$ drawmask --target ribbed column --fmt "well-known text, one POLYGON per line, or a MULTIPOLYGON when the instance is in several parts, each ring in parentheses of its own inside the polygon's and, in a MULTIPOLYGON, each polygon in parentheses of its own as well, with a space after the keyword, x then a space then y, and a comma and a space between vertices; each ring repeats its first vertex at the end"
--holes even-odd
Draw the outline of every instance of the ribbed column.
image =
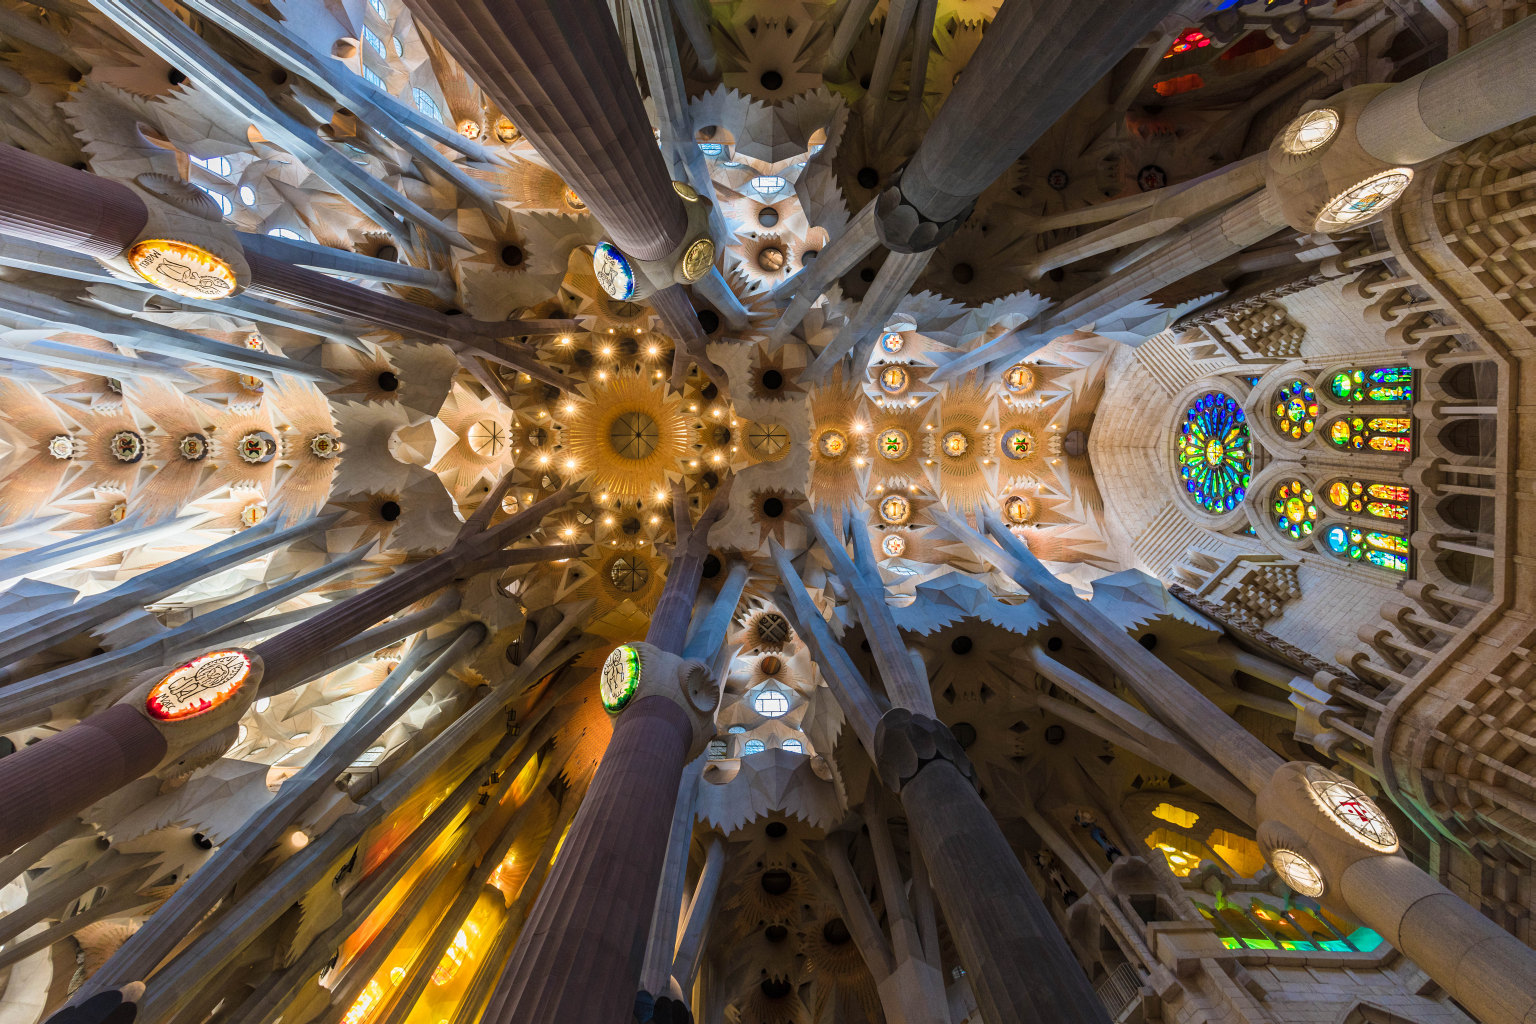
POLYGON ((682 243, 688 224, 683 202, 674 191, 606 3, 595 0, 407 0, 419 24, 425 26, 514 121, 554 170, 573 188, 622 251, 641 260, 662 259, 682 243))
POLYGON ((1083 0, 1065 5, 1010 2, 1002 7, 900 179, 901 197, 927 221, 944 222, 964 213, 978 195, 1050 128, 1166 15, 1179 7, 1177 0, 1083 0))
POLYGON ((985 1020, 1020 1024, 1104 1024, 1108 1016, 998 826, 972 785, 950 761, 931 760, 901 789, 901 801, 908 819, 910 835, 929 869, 932 888, 971 980, 985 1020))
POLYGON ((8 853, 153 769, 167 753, 167 742, 150 720, 130 705, 115 705, 57 734, 0 759, 0 853, 8 853))
POLYGON ((148 219, 147 208, 140 197, 123 184, 60 164, 12 146, 0 146, 0 176, 7 184, 0 192, 0 232, 100 259, 117 257, 138 238, 148 219))
POLYGON ((668 842, 672 808, 694 730, 686 714, 667 697, 651 696, 636 701, 621 713, 607 751, 561 849, 561 853, 532 911, 483 1018, 484 1024, 508 1024, 525 1021, 617 1024, 630 1018, 638 989, 653 907, 668 842))

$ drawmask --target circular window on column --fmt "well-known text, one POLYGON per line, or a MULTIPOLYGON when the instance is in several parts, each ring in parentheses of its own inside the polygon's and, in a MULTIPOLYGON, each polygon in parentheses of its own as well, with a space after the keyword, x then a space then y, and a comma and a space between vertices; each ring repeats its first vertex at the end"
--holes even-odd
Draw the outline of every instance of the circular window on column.
POLYGON ((1252 458, 1249 429, 1244 411, 1234 397, 1222 392, 1209 392, 1194 399, 1184 412, 1176 440, 1176 452, 1183 488, 1197 506, 1212 514, 1223 514, 1234 510, 1245 499, 1252 472, 1252 458))
POLYGON ((1321 896, 1325 890, 1325 884, 1320 870, 1307 858, 1292 850, 1281 848, 1275 850, 1269 859, 1276 873, 1286 885, 1299 894, 1313 898, 1321 896))
POLYGON ((150 715, 162 721, 177 721, 202 715, 233 699, 248 678, 253 664, 250 657, 242 650, 232 649, 207 653, 176 668, 152 687, 146 699, 146 708, 150 715))
POLYGON ((1331 820, 1364 845, 1383 853, 1394 853, 1400 846, 1395 828, 1372 799, 1357 786, 1337 774, 1315 765, 1306 765, 1303 772, 1310 794, 1315 802, 1331 820))
POLYGON ((641 660, 638 650, 627 643, 615 649, 609 656, 602 667, 600 679, 600 697, 605 708, 612 714, 622 710, 634 696, 637 690, 641 672, 641 660))

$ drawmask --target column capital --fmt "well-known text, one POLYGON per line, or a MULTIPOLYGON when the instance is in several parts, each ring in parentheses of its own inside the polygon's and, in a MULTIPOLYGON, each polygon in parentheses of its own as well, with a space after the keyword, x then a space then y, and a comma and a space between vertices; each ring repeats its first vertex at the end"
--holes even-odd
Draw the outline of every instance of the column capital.
POLYGON ((629 706, 649 697, 662 697, 676 705, 685 715, 692 728, 688 759, 699 755, 715 731, 713 716, 720 700, 721 682, 710 673, 708 666, 696 659, 686 659, 644 641, 636 641, 617 646, 604 662, 599 679, 600 695, 604 707, 611 715, 622 715, 629 706))
POLYGON ((974 787, 977 781, 974 769, 963 749, 945 724, 928 716, 916 715, 903 708, 894 708, 881 717, 876 729, 874 754, 878 773, 888 789, 898 793, 931 762, 941 760, 950 762, 974 787))
POLYGON ((894 252, 911 254, 931 250, 953 235, 970 216, 975 206, 974 197, 954 216, 942 221, 931 220, 902 191, 900 179, 907 168, 902 168, 893 175, 892 184, 875 199, 876 230, 881 243, 894 252))

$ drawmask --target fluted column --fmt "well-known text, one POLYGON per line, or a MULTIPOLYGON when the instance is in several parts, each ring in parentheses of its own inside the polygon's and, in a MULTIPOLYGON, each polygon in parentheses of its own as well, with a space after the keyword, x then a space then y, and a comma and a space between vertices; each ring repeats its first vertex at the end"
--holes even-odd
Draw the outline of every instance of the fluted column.
POLYGON ((661 875, 671 821, 669 814, 693 739, 694 725, 683 710, 666 696, 654 695, 635 701, 620 715, 606 753, 563 844, 562 852, 537 900, 482 1020, 487 1024, 511 1024, 523 1021, 614 1023, 628 1020, 635 1003, 655 896, 661 875))
POLYGON ((1014 852, 968 777, 952 762, 936 756, 900 788, 911 838, 929 869, 931 886, 951 931, 986 1020, 1064 1024, 1075 1022, 1106 1024, 1107 1014, 1036 892, 1031 888, 1014 852))
POLYGON ((547 161, 577 193, 623 252, 641 260, 661 259, 682 243, 688 224, 683 202, 674 191, 606 3, 598 0, 408 0, 418 23, 426 27, 513 120, 547 161))
POLYGON ((125 185, 60 164, 12 146, 0 146, 0 173, 7 185, 0 193, 0 233, 104 259, 118 256, 139 237, 149 214, 143 200, 125 185))
MULTIPOLYGON (((1064 6, 1010 2, 1005 2, 899 180, 899 198, 889 190, 881 199, 882 215, 899 200, 916 215, 910 223, 916 229, 920 220, 939 225, 965 215, 977 196, 1054 124, 1166 15, 1178 8, 1178 0, 1084 0, 1064 6)), ((913 240, 918 250, 938 243, 925 234, 913 240)))
POLYGON ((854 559, 843 549, 843 538, 823 520, 812 519, 835 573, 856 594, 855 609, 869 636, 871 649, 894 707, 870 723, 877 709, 869 688, 835 640, 784 549, 771 546, 799 635, 803 637, 886 787, 898 795, 909 822, 909 833, 931 871, 931 884, 975 989, 985 1019, 1023 1024, 1103 1024, 1106 1014, 977 789, 968 759, 946 726, 933 717, 931 695, 917 690, 928 683, 901 642, 888 606, 858 582, 874 559, 863 523, 854 524, 854 559), (921 706, 915 714, 903 702, 921 706))
POLYGON ((21 749, 0 760, 0 854, 6 854, 153 769, 167 753, 167 740, 151 721, 134 707, 120 703, 40 742, 21 749))

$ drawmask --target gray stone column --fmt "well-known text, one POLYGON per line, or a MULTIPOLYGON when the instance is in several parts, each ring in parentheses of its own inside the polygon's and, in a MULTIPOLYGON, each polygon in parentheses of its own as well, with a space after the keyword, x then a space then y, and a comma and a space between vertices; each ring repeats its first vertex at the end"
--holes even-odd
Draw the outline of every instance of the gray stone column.
POLYGON ((918 672, 884 601, 862 579, 861 569, 875 560, 862 524, 855 524, 852 559, 825 520, 812 519, 835 571, 851 592, 894 707, 880 716, 871 733, 869 723, 874 703, 868 687, 832 636, 820 611, 811 601, 786 552, 776 544, 771 547, 796 625, 887 788, 898 794, 909 824, 909 833, 930 873, 930 881, 987 1021, 1104 1023, 1106 1014, 977 789, 969 761, 948 728, 934 718, 926 675, 918 672), (916 713, 901 703, 909 702, 925 709, 916 713))
POLYGON ((943 723, 895 709, 882 718, 877 737, 877 766, 886 785, 899 793, 912 839, 929 870, 934 896, 942 909, 986 1020, 1047 1024, 1105 1024, 1108 1016, 993 817, 980 798, 968 760, 943 723))
POLYGON ((1372 100, 1362 113, 1356 131, 1361 147, 1370 155, 1389 164, 1408 165, 1418 164, 1481 136, 1536 115, 1536 23, 1527 17, 1489 38, 1406 81, 1393 85, 1372 100))
POLYGON ((1065 6, 1005 2, 898 182, 878 199, 884 243, 900 252, 932 248, 963 221, 976 197, 1052 126, 1152 28, 1178 6, 1178 0, 1083 0, 1065 6))
POLYGON ((548 163, 574 189, 623 252, 641 260, 659 259, 673 251, 684 239, 689 221, 660 153, 609 10, 602 0, 407 0, 414 15, 514 121, 548 163))

